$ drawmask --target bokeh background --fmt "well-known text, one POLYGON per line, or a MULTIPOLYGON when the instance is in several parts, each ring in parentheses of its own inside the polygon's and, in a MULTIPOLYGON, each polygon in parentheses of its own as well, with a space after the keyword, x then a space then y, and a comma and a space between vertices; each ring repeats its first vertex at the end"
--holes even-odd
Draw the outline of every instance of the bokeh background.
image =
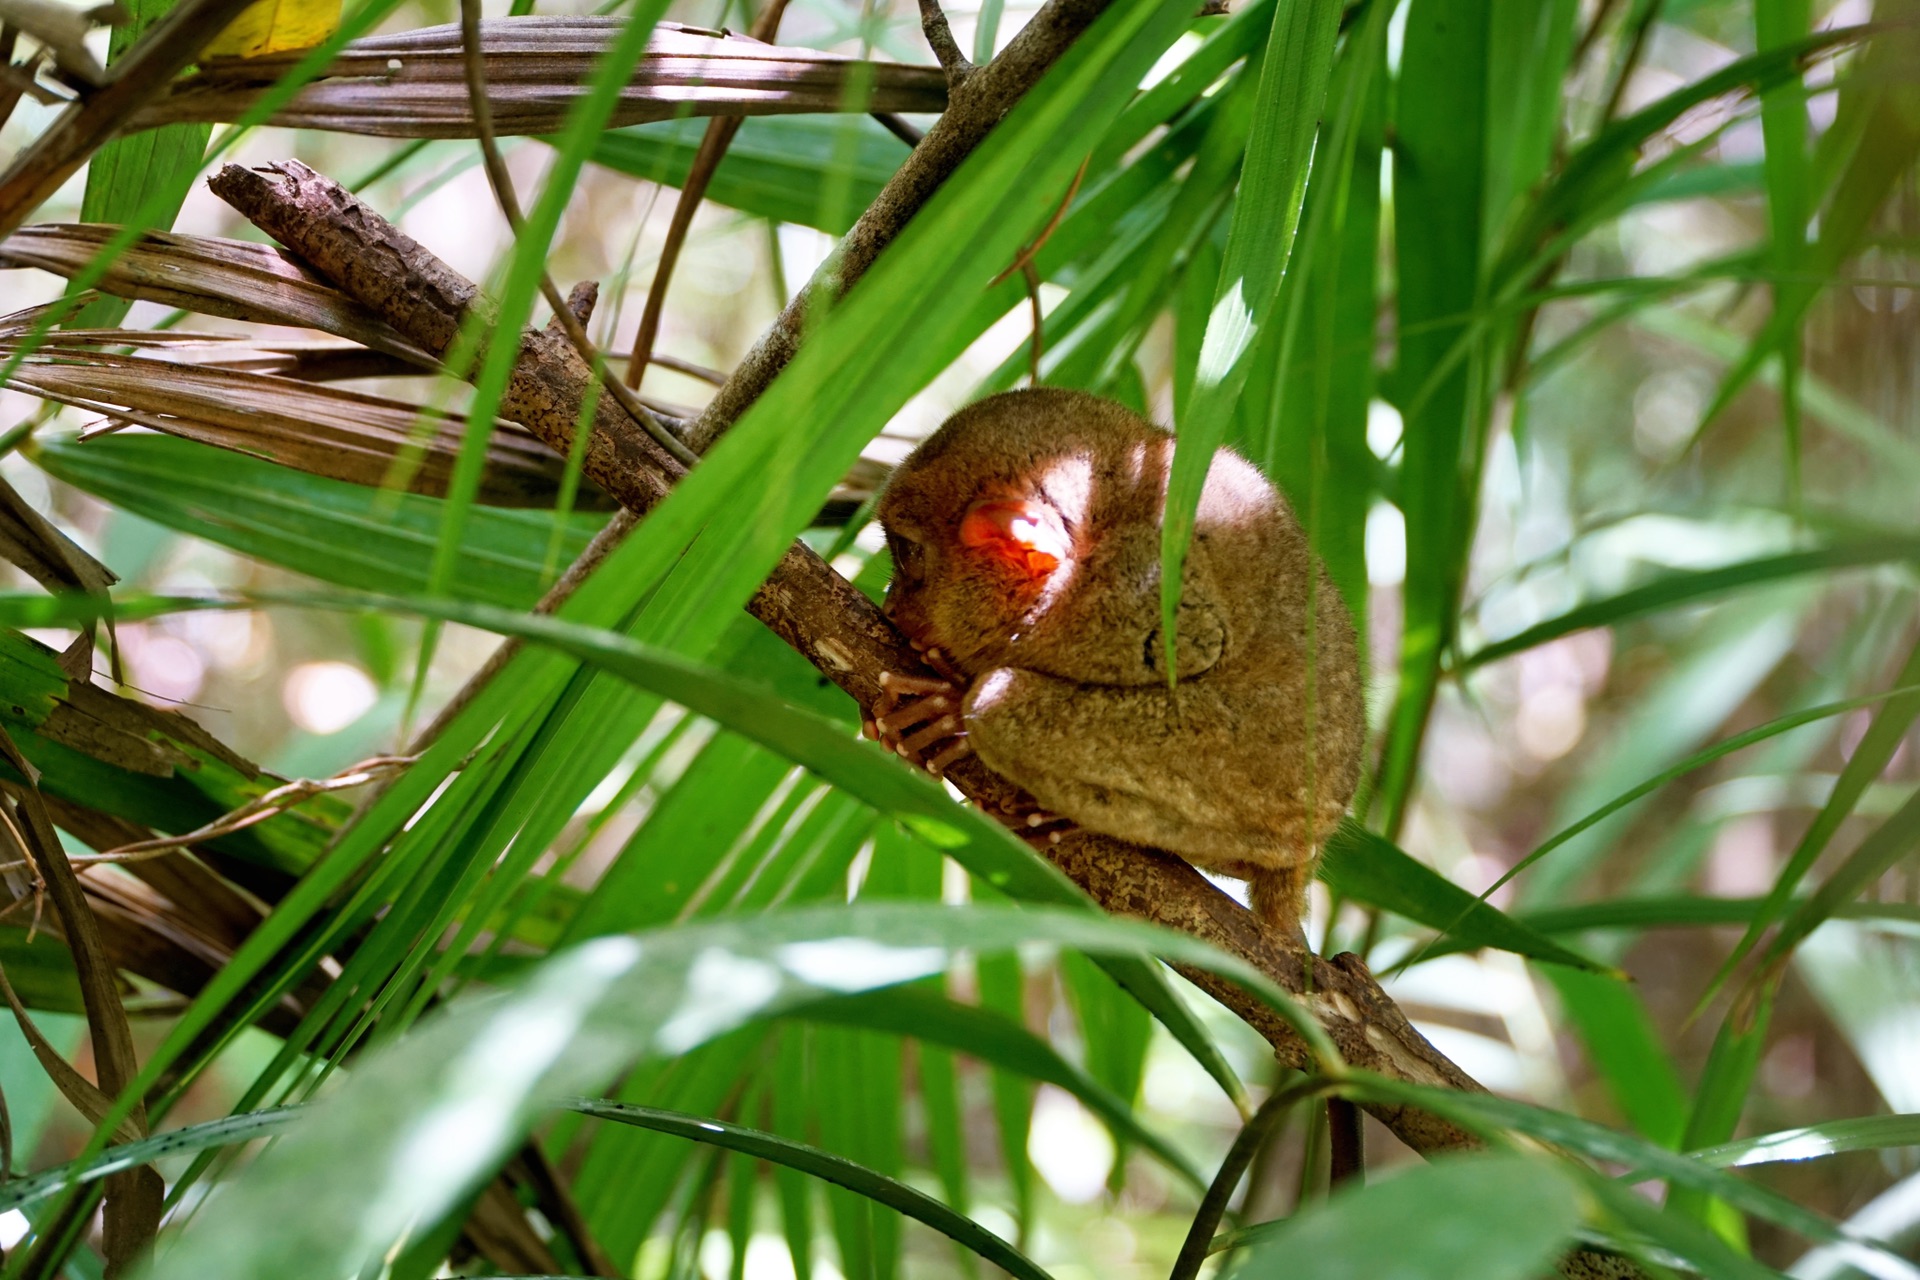
MULTIPOLYGON (((1720 100, 1685 116, 1660 145, 1697 149, 1695 166, 1580 239, 1532 333, 1532 376, 1499 399, 1487 445, 1461 625, 1462 652, 1660 575, 1761 559, 1846 536, 1913 530, 1920 505, 1920 190, 1901 175, 1869 242, 1811 308, 1804 333, 1798 492, 1787 485, 1779 370, 1771 367, 1700 431, 1724 373, 1770 311, 1763 131, 1754 100, 1720 100)), ((1703 745, 1808 706, 1887 687, 1919 633, 1913 564, 1897 560, 1772 581, 1611 626, 1580 630, 1445 680, 1434 708, 1399 843, 1477 893, 1553 832, 1703 745)), ((454 626, 441 638, 419 701, 410 699, 422 630, 409 620, 270 609, 248 613, 187 613, 118 627, 126 692, 186 712, 249 757, 286 776, 320 777, 397 746, 486 659, 493 638, 454 626)), ((1456 954, 1424 962, 1388 984, 1439 1047, 1494 1090, 1644 1130, 1678 1122, 1661 1110, 1698 1080, 1726 1005, 1695 1006, 1740 930, 1727 926, 1587 933, 1579 945, 1626 970, 1645 1015, 1642 1067, 1671 1077, 1627 1094, 1598 1067, 1553 978, 1509 954, 1456 954)), ((1569 845, 1492 896, 1512 911, 1601 898, 1764 895, 1874 714, 1862 707, 1697 768, 1569 845)), ((1920 1110, 1920 871, 1911 853, 1866 895, 1887 913, 1826 924, 1794 955, 1739 1131, 1757 1133, 1840 1117, 1920 1110)), ((1124 1152, 1065 1092, 1038 1089, 1026 1148, 1042 1190, 1025 1246, 1063 1278, 1157 1275, 1185 1227, 1185 1211, 1156 1165, 1124 1152)), ((833 245, 827 233, 707 203, 672 282, 657 351, 712 370, 729 370, 833 245)), ((261 128, 239 144, 243 163, 297 156, 360 190, 446 262, 487 280, 511 242, 468 141, 415 144, 261 128)), ((14 453, 0 473, 134 589, 171 593, 292 586, 298 577, 95 500, 14 453)), ((569 206, 550 265, 555 277, 603 284, 590 332, 610 351, 628 344, 675 204, 675 189, 589 165, 569 206)), ((1403 453, 1401 412, 1378 394, 1367 407, 1366 620, 1378 725, 1388 716, 1400 636, 1408 532, 1391 487, 1403 453)), ((1615 113, 1629 112, 1753 52, 1753 14, 1744 0, 1657 2, 1615 113)), ((589 887, 685 769, 700 737, 595 792, 559 845, 577 849, 567 879, 589 887)), ((781 42, 927 63, 914 8, 896 1, 794 0, 781 42)), ((1163 1036, 1145 1060, 1143 1113, 1208 1164, 1224 1150, 1237 1121, 1216 1088, 1163 1036)), ((1030 323, 1018 306, 897 417, 867 455, 888 464, 1025 348, 1030 323)), ((1756 1176, 1798 1201, 1843 1218, 1920 1169, 1912 1149, 1762 1169, 1756 1176)), ((0 1068, 23 1166, 68 1159, 88 1130, 50 1091, 9 1025, 0 1068)), ((980 1221, 1018 1234, 987 1073, 962 1066, 980 1221)), ((1302 1115, 1257 1165, 1248 1207, 1282 1213, 1303 1191, 1303 1166, 1325 1155, 1302 1115)), ((793 1273, 768 1202, 750 1249, 736 1260, 721 1223, 706 1228, 696 1255, 702 1274, 769 1280, 793 1273)), ((1349 905, 1332 919, 1322 892, 1314 929, 1340 947, 1366 946, 1377 970, 1412 954, 1428 936, 1349 905)), ((1829 866, 1920 787, 1911 733, 1828 850, 1829 866)), ((1135 359, 1145 403, 1164 421, 1176 405, 1177 326, 1165 315, 1148 327, 1135 359)), ((1026 1021, 1071 1049, 1080 1033, 1052 967, 1024 973, 1026 1021)), ((245 1041, 184 1105, 182 1120, 222 1115, 266 1048, 245 1041)), ((175 225, 181 231, 255 238, 226 206, 197 186, 175 225)), ((1576 129, 1607 106, 1606 56, 1570 81, 1563 112, 1576 129)), ((552 152, 538 140, 507 139, 507 161, 524 197, 540 183, 552 152)), ((658 400, 694 408, 710 391, 700 379, 654 366, 644 389, 658 400)), ((1250 1080, 1272 1077, 1259 1041, 1223 1014, 1215 1027, 1250 1080)), ((670 10, 676 21, 739 30, 748 19, 731 0, 692 0, 670 10)), ((12 270, 0 276, 6 311, 57 297, 61 281, 12 270)), ((1815 68, 1805 104, 1815 139, 1835 123, 1834 63, 1815 68)), ((943 1241, 910 1233, 907 1274, 963 1274, 943 1241)), ((457 407, 465 390, 420 379, 365 384, 457 407)), ((50 116, 28 102, 0 133, 0 152, 38 134, 50 116)), ((1868 0, 1814 4, 1821 30, 1873 18, 1868 0)), ((389 30, 455 20, 451 4, 404 4, 389 30)), ((1800 1247, 1758 1226, 1752 1247, 1774 1266, 1790 1263, 1800 1247)), ((75 179, 38 220, 77 219, 83 180, 75 179)), ((37 399, 0 391, 0 425, 42 412, 37 399)), ((948 7, 962 47, 974 47, 977 12, 967 0, 948 7)), ((1620 18, 1589 0, 1578 16, 1618 43, 1620 18)), ((1369 1126, 1377 1164, 1412 1158, 1381 1128, 1369 1126)), ((80 1046, 79 1019, 47 1014, 57 1044, 80 1046)), ((40 431, 73 432, 93 419, 62 409, 40 431)), ((868 530, 842 562, 856 572, 877 544, 868 530)), ((1379 364, 1392 360, 1392 316, 1381 308, 1379 364)), ((999 21, 1003 41, 1032 11, 1010 4, 999 21)), ((128 324, 155 324, 165 310, 139 303, 128 324)), ((1379 244, 1381 270, 1394 266, 1391 225, 1379 244)), ((1040 296, 1050 310, 1069 292, 1050 280, 1040 296)), ((658 1237, 642 1268, 669 1265, 658 1237)), ((815 1275, 836 1275, 832 1251, 821 1252, 815 1275)), ((1392 199, 1392 147, 1380 183, 1392 199)))

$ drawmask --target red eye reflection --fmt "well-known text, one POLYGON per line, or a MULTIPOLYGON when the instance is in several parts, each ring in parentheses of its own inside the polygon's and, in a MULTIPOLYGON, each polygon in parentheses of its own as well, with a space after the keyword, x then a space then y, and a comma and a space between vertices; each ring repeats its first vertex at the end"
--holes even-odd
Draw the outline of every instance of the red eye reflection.
POLYGON ((1056 570, 1069 549, 1069 542, 1057 514, 1046 504, 1024 500, 982 500, 969 507, 960 525, 960 542, 967 548, 985 551, 1000 557, 1035 579, 1044 578, 1056 570))

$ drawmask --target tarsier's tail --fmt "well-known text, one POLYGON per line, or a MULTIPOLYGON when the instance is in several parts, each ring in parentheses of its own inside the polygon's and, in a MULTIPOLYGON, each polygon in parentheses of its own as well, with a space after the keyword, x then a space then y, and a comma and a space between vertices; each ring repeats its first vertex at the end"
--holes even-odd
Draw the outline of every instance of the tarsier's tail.
POLYGON ((1268 926, 1288 936, 1303 950, 1307 949, 1304 922, 1306 893, 1314 874, 1314 860, 1293 866, 1257 869, 1248 877, 1250 906, 1255 916, 1268 926))

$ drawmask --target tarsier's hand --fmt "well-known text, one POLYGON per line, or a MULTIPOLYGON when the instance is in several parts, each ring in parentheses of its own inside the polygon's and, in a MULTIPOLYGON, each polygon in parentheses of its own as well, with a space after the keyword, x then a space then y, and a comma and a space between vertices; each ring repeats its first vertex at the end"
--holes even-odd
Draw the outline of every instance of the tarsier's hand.
MULTIPOLYGON (((929 665, 946 674, 940 678, 885 672, 880 676, 882 692, 862 721, 863 735, 937 777, 954 763, 972 753, 963 720, 964 678, 937 649, 921 650, 929 665)), ((1070 820, 1045 810, 1024 790, 996 805, 982 805, 982 811, 1037 847, 1054 843, 1076 828, 1070 820)))
POLYGON ((964 690, 950 679, 883 672, 880 677, 882 692, 863 721, 863 734, 903 758, 937 776, 955 762, 971 753, 960 714, 964 690))

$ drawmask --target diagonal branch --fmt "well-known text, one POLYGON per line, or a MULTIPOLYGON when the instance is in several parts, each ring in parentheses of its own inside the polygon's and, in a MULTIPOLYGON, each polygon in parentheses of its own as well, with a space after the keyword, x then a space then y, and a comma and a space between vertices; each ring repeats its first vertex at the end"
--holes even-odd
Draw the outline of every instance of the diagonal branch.
MULTIPOLYGON (((1315 1012, 1348 1062, 1397 1079, 1463 1090, 1481 1087, 1426 1040, 1354 956, 1320 959, 1275 933, 1178 857, 1081 832, 1046 850, 1046 855, 1107 911, 1190 933, 1248 961, 1315 1012)), ((490 310, 478 289, 343 188, 295 161, 260 172, 229 165, 209 181, 216 194, 425 349, 442 356, 472 306, 490 310)), ((865 708, 879 696, 882 673, 931 673, 876 606, 805 545, 796 541, 748 605, 747 609, 865 708)), ((502 408, 559 451, 571 448, 575 418, 593 375, 570 346, 529 330, 502 408)), ((648 511, 670 488, 671 464, 643 455, 651 441, 623 414, 598 419, 584 464, 585 474, 636 515, 648 511)), ((1307 1048, 1284 1022, 1246 990, 1204 972, 1182 972, 1268 1040, 1282 1064, 1310 1066, 1307 1048)), ((1365 1106, 1407 1145, 1426 1154, 1476 1145, 1478 1140, 1444 1119, 1405 1106, 1365 1106)), ((1020 791, 969 756, 944 775, 969 797, 992 811, 1008 810, 1020 791)), ((1581 1251, 1561 1260, 1563 1276, 1621 1280, 1642 1274, 1624 1259, 1581 1251)))
MULTIPOLYGON (((1355 957, 1317 958, 1274 933, 1183 861, 1168 854, 1081 832, 1046 850, 1049 857, 1107 911, 1183 930, 1247 960, 1314 1011, 1348 1062, 1395 1078, 1463 1090, 1479 1089, 1474 1081, 1424 1039, 1355 957)), ((336 184, 295 161, 256 172, 229 165, 210 184, 218 195, 421 347, 442 356, 472 307, 491 312, 475 287, 336 184)), ((837 266, 801 291, 688 432, 696 450, 712 442, 752 403, 797 351, 801 318, 815 289, 852 284, 947 175, 1101 8, 1099 0, 1052 0, 1002 55, 955 87, 951 106, 845 240, 837 266)), ((877 608, 803 544, 794 544, 747 608, 864 707, 878 698, 881 673, 927 670, 877 608)), ((590 373, 571 349, 528 333, 502 410, 563 452, 572 445, 574 414, 588 393, 590 373)), ((649 510, 669 489, 675 471, 634 443, 640 428, 602 402, 584 464, 586 475, 636 515, 649 510)), ((1307 1065, 1305 1045, 1253 996, 1232 984, 1196 972, 1187 975, 1270 1041, 1283 1064, 1307 1065)), ((1367 1107, 1413 1149, 1433 1153, 1473 1145, 1476 1140, 1446 1120, 1407 1107, 1367 1107)), ((967 795, 991 810, 1005 810, 1019 790, 969 757, 946 774, 967 795)), ((1562 1274, 1576 1277, 1634 1277, 1641 1273, 1625 1260, 1579 1252, 1562 1261, 1562 1274)))
MULTIPOLYGON (((1295 949, 1178 858, 1084 833, 1051 848, 1048 855, 1108 910, 1191 932, 1249 960, 1315 1008, 1349 1061, 1397 1078, 1463 1089, 1479 1087, 1420 1036, 1356 960, 1326 961, 1295 949)), ((473 286, 338 185, 291 161, 264 173, 229 165, 211 180, 217 194, 423 347, 439 355, 478 296, 473 286)), ((747 608, 864 707, 879 697, 881 673, 924 671, 918 657, 870 601, 803 544, 795 542, 747 608)), ((669 488, 669 472, 649 469, 597 428, 585 463, 586 475, 637 514, 650 509, 669 488)), ((587 393, 590 374, 566 344, 539 344, 529 332, 508 395, 508 405, 532 402, 541 394, 570 394, 576 407, 587 393)), ((1273 1042, 1284 1062, 1305 1065, 1306 1047, 1254 997, 1228 983, 1197 973, 1188 975, 1273 1042)), ((1384 1108, 1375 1113, 1417 1150, 1436 1151, 1472 1143, 1460 1129, 1424 1113, 1384 1108)), ((1007 810, 1019 790, 970 757, 946 774, 965 794, 993 810, 1007 810)), ((561 404, 549 402, 529 427, 556 449, 571 444, 573 419, 561 404)))

